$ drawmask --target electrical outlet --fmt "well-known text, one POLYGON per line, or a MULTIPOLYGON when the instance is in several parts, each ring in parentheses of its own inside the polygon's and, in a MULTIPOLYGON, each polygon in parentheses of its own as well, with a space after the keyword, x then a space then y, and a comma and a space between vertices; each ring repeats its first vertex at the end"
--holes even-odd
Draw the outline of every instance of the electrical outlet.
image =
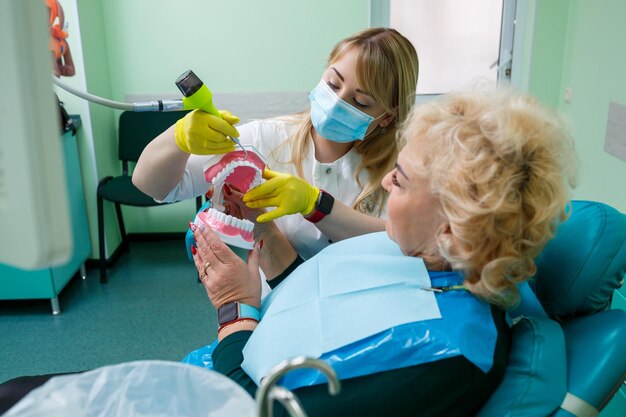
POLYGON ((565 89, 564 96, 564 101, 567 103, 571 103, 573 96, 573 89, 572 87, 568 87, 565 89))

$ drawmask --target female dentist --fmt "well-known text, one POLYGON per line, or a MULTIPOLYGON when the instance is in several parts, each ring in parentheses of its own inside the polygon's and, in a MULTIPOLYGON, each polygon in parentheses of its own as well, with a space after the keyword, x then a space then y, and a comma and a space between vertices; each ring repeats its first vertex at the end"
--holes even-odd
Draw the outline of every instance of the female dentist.
MULTIPOLYGON (((208 187, 203 174, 203 165, 212 155, 234 150, 234 144, 227 136, 238 137, 244 145, 251 144, 266 157, 268 166, 288 176, 266 170, 264 176, 283 186, 299 186, 298 179, 311 185, 304 194, 298 193, 276 204, 279 209, 261 216, 255 230, 255 238, 264 242, 265 261, 260 264, 269 279, 283 270, 272 271, 272 264, 290 263, 297 254, 306 259, 316 254, 330 242, 361 234, 383 230, 387 194, 381 185, 384 174, 393 168, 398 152, 395 136, 397 128, 405 119, 413 104, 418 74, 418 60, 416 51, 409 41, 393 28, 370 28, 342 40, 332 50, 320 82, 310 93, 311 110, 299 114, 249 122, 236 129, 232 126, 240 119, 222 110, 222 119, 198 110, 191 112, 151 142, 142 153, 133 175, 133 183, 145 193, 160 201, 169 202, 192 198, 205 193, 208 187), (308 214, 320 204, 333 204, 333 216, 320 223, 314 223, 299 215, 285 216, 286 212, 308 214)), ((240 205, 244 216, 255 218, 258 213, 246 212, 246 206, 240 205)), ((319 221, 321 215, 311 220, 319 221)))

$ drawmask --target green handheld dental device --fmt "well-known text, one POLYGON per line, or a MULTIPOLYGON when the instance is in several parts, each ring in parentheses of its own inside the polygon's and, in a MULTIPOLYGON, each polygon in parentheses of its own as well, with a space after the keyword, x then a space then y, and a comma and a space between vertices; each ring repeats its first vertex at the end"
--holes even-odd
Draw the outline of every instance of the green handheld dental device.
MULTIPOLYGON (((204 83, 197 77, 193 71, 189 70, 178 77, 175 83, 183 95, 182 101, 184 110, 200 109, 216 117, 222 118, 222 116, 213 104, 212 99, 212 93, 204 83)), ((234 137, 230 137, 232 141, 236 143, 245 153, 247 158, 247 151, 242 145, 238 138, 234 137)))
MULTIPOLYGON (((183 100, 157 100, 145 102, 127 103, 114 101, 81 91, 65 84, 52 75, 53 83, 65 90, 77 96, 92 102, 109 107, 125 111, 142 112, 167 112, 185 110, 200 109, 217 117, 223 118, 213 104, 211 91, 204 84, 190 69, 178 77, 175 83, 183 95, 183 100)), ((247 158, 248 154, 246 149, 242 145, 239 139, 235 137, 230 137, 232 141, 243 149, 247 158)))

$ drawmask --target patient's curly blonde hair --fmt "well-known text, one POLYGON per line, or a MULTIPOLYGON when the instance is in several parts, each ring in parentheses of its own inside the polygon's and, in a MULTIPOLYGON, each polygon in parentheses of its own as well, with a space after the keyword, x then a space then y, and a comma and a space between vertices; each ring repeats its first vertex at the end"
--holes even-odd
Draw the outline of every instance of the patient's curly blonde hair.
POLYGON ((414 138, 421 138, 418 146, 425 146, 426 161, 414 161, 416 170, 430 177, 433 193, 440 201, 443 213, 449 223, 451 233, 438 233, 437 242, 440 254, 453 269, 465 272, 465 286, 474 294, 492 303, 506 307, 517 304, 519 295, 515 285, 531 277, 537 271, 534 259, 553 236, 557 225, 567 217, 569 193, 575 182, 573 142, 561 118, 529 96, 506 89, 490 92, 477 92, 449 95, 440 101, 416 107, 405 124, 399 139, 410 146, 414 138))

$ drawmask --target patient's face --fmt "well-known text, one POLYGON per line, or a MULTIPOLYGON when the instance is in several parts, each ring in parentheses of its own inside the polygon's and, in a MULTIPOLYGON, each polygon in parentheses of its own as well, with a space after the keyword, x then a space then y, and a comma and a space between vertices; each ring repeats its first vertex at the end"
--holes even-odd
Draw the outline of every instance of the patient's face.
POLYGON ((439 200, 433 196, 429 179, 415 169, 411 162, 423 157, 422 152, 423 147, 419 146, 419 139, 404 147, 398 157, 396 167, 384 177, 382 185, 389 193, 387 212, 386 230, 390 238, 398 244, 405 255, 424 257, 428 265, 428 259, 438 258, 437 253, 436 234, 445 223, 439 200))

